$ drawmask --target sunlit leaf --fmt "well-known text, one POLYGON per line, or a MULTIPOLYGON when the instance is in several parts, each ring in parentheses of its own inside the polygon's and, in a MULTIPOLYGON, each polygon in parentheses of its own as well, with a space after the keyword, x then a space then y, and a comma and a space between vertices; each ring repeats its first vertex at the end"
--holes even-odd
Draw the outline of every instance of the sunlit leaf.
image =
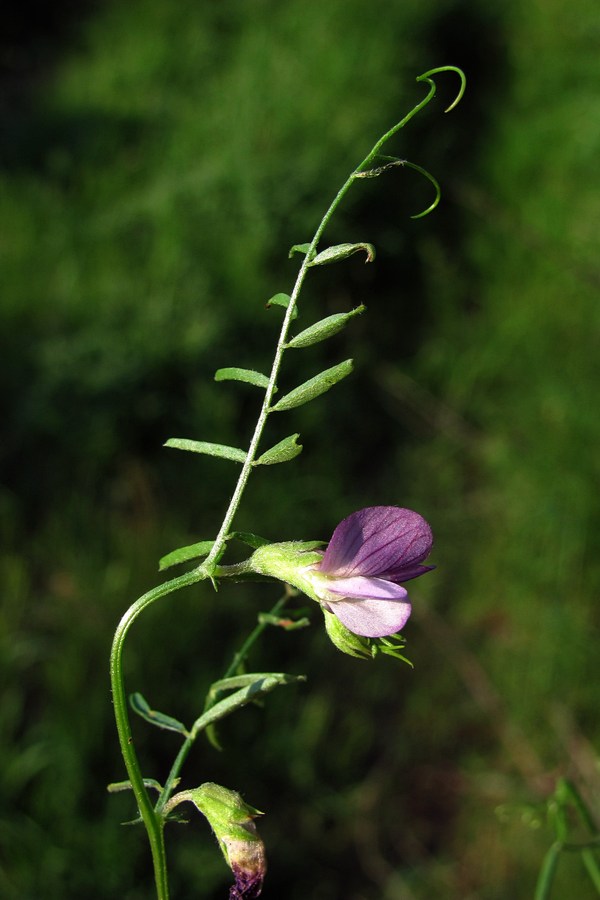
POLYGON ((188 734, 186 727, 179 721, 170 716, 152 709, 151 708, 141 693, 137 692, 130 695, 129 700, 131 708, 146 721, 154 725, 163 729, 177 732, 186 735, 188 734))
POLYGON ((310 262, 310 266, 314 266, 332 263, 345 259, 357 252, 362 251, 366 252, 366 258, 365 262, 372 262, 375 257, 375 248, 369 243, 347 243, 330 247, 317 254, 310 262))
POLYGON ((290 259, 294 254, 298 253, 306 255, 309 252, 311 245, 310 243, 306 243, 302 244, 293 245, 290 249, 288 255, 290 259))
POLYGON ((301 405, 319 396, 327 391, 337 383, 352 372, 353 366, 353 359, 349 359, 320 373, 285 395, 279 402, 272 407, 272 411, 285 411, 301 405))
POLYGON ((279 686, 298 683, 306 680, 304 676, 295 676, 283 673, 254 673, 234 677, 214 683, 211 687, 207 700, 209 704, 212 698, 233 688, 238 684, 243 685, 241 689, 229 696, 211 705, 194 724, 192 731, 194 736, 204 729, 240 708, 255 701, 279 686))
POLYGON ((211 540, 197 543, 179 548, 163 556, 159 561, 159 571, 162 571, 173 566, 198 558, 204 557, 209 554, 215 542, 211 540))
POLYGON ((216 371, 214 378, 215 381, 221 381, 232 380, 248 383, 265 389, 269 383, 268 377, 258 371, 234 367, 221 368, 216 371))
POLYGON ((254 465, 269 465, 281 463, 291 460, 302 452, 302 446, 296 442, 300 434, 296 433, 287 437, 264 453, 255 461, 254 465))
POLYGON ((302 348, 310 346, 328 338, 341 331, 350 319, 357 315, 361 314, 365 309, 365 305, 362 305, 347 313, 334 314, 319 321, 299 333, 288 342, 287 346, 291 348, 302 348))
POLYGON ((229 692, 252 685, 269 677, 290 678, 295 676, 289 676, 284 673, 253 672, 255 673, 244 673, 217 680, 211 684, 207 694, 207 705, 213 705, 229 692))
POLYGON ((272 542, 269 540, 253 533, 245 532, 235 531, 230 533, 227 537, 228 540, 234 538, 255 549, 257 549, 272 542))
MULTIPOLYGON (((290 295, 283 293, 278 293, 271 298, 266 304, 266 308, 270 308, 272 306, 279 306, 287 309, 290 303, 291 299, 290 295)), ((291 317, 293 321, 298 315, 297 305, 293 311, 291 317)))
POLYGON ((172 448, 224 458, 241 463, 245 462, 247 456, 246 452, 240 449, 224 445, 186 439, 172 438, 165 442, 164 446, 172 448))

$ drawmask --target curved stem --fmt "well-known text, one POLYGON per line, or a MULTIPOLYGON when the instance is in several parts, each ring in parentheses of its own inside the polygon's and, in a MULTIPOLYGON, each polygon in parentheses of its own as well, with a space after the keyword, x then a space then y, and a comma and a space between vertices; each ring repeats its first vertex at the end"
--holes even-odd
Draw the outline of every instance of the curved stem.
POLYGON ((127 771, 143 822, 147 831, 152 854, 157 895, 158 900, 168 900, 169 895, 163 829, 163 819, 155 812, 146 790, 134 746, 129 720, 127 702, 122 670, 122 654, 125 638, 132 624, 144 609, 156 600, 180 588, 200 581, 203 576, 193 571, 156 587, 142 596, 127 610, 116 629, 111 650, 110 663, 110 673, 115 717, 121 750, 127 771))

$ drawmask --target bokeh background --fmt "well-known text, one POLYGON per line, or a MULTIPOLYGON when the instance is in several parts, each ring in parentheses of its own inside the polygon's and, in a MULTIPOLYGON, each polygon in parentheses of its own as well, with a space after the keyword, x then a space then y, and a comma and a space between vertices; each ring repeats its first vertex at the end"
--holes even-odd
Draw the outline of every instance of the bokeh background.
MULTIPOLYGON (((552 839, 542 808, 560 775, 572 777, 593 809, 600 800, 598 692, 598 355, 600 84, 600 14, 595 2, 515 0, 285 0, 146 0, 44 3, 28 0, 3 11, 1 50, 0 316, 2 429, 0 669, 0 894, 8 900, 153 897, 145 834, 119 823, 133 816, 131 796, 109 796, 104 785, 123 776, 111 711, 107 662, 113 628, 130 601, 158 582, 157 559, 175 547, 215 535, 236 475, 233 464, 162 449, 164 440, 175 435, 245 445, 258 407, 255 388, 211 381, 220 365, 267 368, 281 315, 264 301, 292 285, 298 262, 286 258, 289 245, 308 240, 335 190, 380 135, 424 94, 414 78, 433 65, 458 64, 470 80, 464 101, 447 117, 441 113, 458 88, 454 76, 439 77, 439 96, 389 149, 432 170, 443 186, 442 205, 425 220, 409 219, 431 200, 431 187, 414 172, 398 171, 356 186, 327 234, 331 241, 372 240, 379 254, 371 267, 358 258, 311 273, 301 305, 301 325, 364 302, 369 310, 334 339, 286 358, 286 388, 351 355, 357 371, 332 392, 275 423, 270 441, 299 430, 306 448, 297 461, 255 473, 236 525, 275 539, 327 538, 338 521, 356 508, 382 503, 415 507, 433 523, 437 570, 413 585, 415 613, 405 632, 414 670, 386 658, 370 664, 344 657, 329 644, 318 618, 301 633, 268 632, 252 658, 253 667, 308 674, 306 686, 282 689, 261 708, 247 708, 222 728, 223 753, 198 743, 184 771, 185 786, 219 780, 268 813, 261 826, 271 860, 264 898, 328 900, 530 899, 541 860, 552 839)), ((134 627, 126 653, 128 687, 143 691, 153 705, 189 722, 198 714, 204 692, 277 593, 273 586, 225 587, 217 595, 202 585, 160 603, 134 627)), ((224 898, 230 878, 203 820, 167 833, 174 898, 224 898)), ((134 726, 147 776, 163 777, 179 742, 139 722, 134 726)), ((578 859, 561 859, 556 897, 592 897, 578 859)))

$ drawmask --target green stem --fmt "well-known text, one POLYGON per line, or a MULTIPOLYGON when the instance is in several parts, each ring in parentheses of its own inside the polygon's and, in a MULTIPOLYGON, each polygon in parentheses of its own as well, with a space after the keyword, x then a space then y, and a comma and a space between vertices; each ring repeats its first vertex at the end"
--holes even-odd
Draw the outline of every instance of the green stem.
POLYGON ((122 669, 122 655, 125 638, 132 624, 144 609, 156 600, 178 589, 200 581, 203 576, 193 571, 156 587, 139 598, 126 612, 117 627, 113 641, 110 659, 110 673, 115 717, 121 750, 127 771, 143 822, 147 831, 151 849, 156 887, 157 900, 168 900, 169 894, 163 829, 163 819, 155 812, 146 790, 135 750, 129 721, 128 708, 122 669))
POLYGON ((561 779, 555 793, 562 803, 570 802, 576 810, 584 824, 593 837, 587 845, 575 845, 573 849, 580 850, 583 864, 598 894, 600 894, 600 869, 594 849, 600 847, 600 840, 596 823, 588 807, 580 793, 572 782, 567 779, 561 779))
POLYGON ((583 864, 598 894, 600 895, 600 869, 596 858, 592 850, 588 849, 583 849, 581 853, 583 864))
POLYGON ((258 418, 240 474, 233 494, 214 544, 204 564, 206 571, 210 572, 213 565, 219 559, 250 475, 270 410, 285 349, 289 330, 296 304, 312 259, 315 254, 317 246, 330 220, 350 187, 370 165, 378 154, 382 146, 432 100, 436 92, 436 85, 430 76, 445 71, 454 71, 461 77, 461 89, 457 98, 447 111, 453 107, 461 98, 465 88, 465 77, 461 70, 448 66, 431 70, 418 77, 417 81, 426 81, 429 85, 429 90, 425 98, 417 104, 407 115, 380 138, 366 157, 349 176, 336 195, 322 219, 314 235, 300 267, 283 321, 267 386, 258 418))
MULTIPOLYGON (((248 656, 251 649, 254 644, 268 626, 268 622, 259 622, 243 644, 239 651, 234 654, 232 661, 222 677, 224 679, 231 677, 236 673, 238 669, 248 656)), ((277 616, 284 607, 288 600, 290 595, 286 592, 277 602, 267 615, 271 616, 277 616)))
POLYGON ((560 854, 562 848, 560 843, 556 842, 550 847, 545 856, 537 882, 534 896, 534 900, 548 900, 552 888, 560 854))
POLYGON ((559 782, 556 792, 557 796, 562 803, 566 803, 570 802, 573 805, 587 829, 594 835, 598 835, 598 828, 589 809, 580 793, 575 786, 569 779, 563 778, 559 782))
MULTIPOLYGON (((191 728, 174 761, 154 811, 158 817, 163 813, 177 782, 183 764, 188 755, 195 740, 199 733, 196 728, 197 721, 191 728)), ((259 622, 238 651, 234 655, 232 661, 222 677, 222 679, 231 677, 246 658, 254 644, 268 625, 263 622, 259 622)), ((280 598, 268 614, 275 617, 285 605, 290 596, 286 594, 280 598)), ((203 716, 208 707, 204 707, 203 716)))

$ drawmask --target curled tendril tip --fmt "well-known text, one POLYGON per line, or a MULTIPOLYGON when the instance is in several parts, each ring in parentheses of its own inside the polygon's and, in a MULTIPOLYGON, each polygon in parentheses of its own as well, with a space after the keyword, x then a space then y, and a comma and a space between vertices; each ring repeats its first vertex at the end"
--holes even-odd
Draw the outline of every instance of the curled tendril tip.
POLYGON ((418 214, 412 215, 411 218, 416 219, 424 217, 434 210, 439 204, 441 196, 441 190, 438 182, 432 174, 422 167, 414 163, 408 161, 404 161, 404 165, 419 172, 429 180, 433 185, 436 191, 436 195, 431 205, 418 214))
POLYGON ((427 98, 427 102, 434 97, 436 89, 436 85, 431 76, 442 72, 451 71, 456 73, 459 77, 461 81, 461 85, 458 93, 454 101, 443 111, 447 113, 455 108, 462 98, 466 88, 466 77, 462 69, 454 66, 443 66, 429 70, 416 78, 417 82, 426 82, 430 85, 432 90, 431 95, 427 98))

